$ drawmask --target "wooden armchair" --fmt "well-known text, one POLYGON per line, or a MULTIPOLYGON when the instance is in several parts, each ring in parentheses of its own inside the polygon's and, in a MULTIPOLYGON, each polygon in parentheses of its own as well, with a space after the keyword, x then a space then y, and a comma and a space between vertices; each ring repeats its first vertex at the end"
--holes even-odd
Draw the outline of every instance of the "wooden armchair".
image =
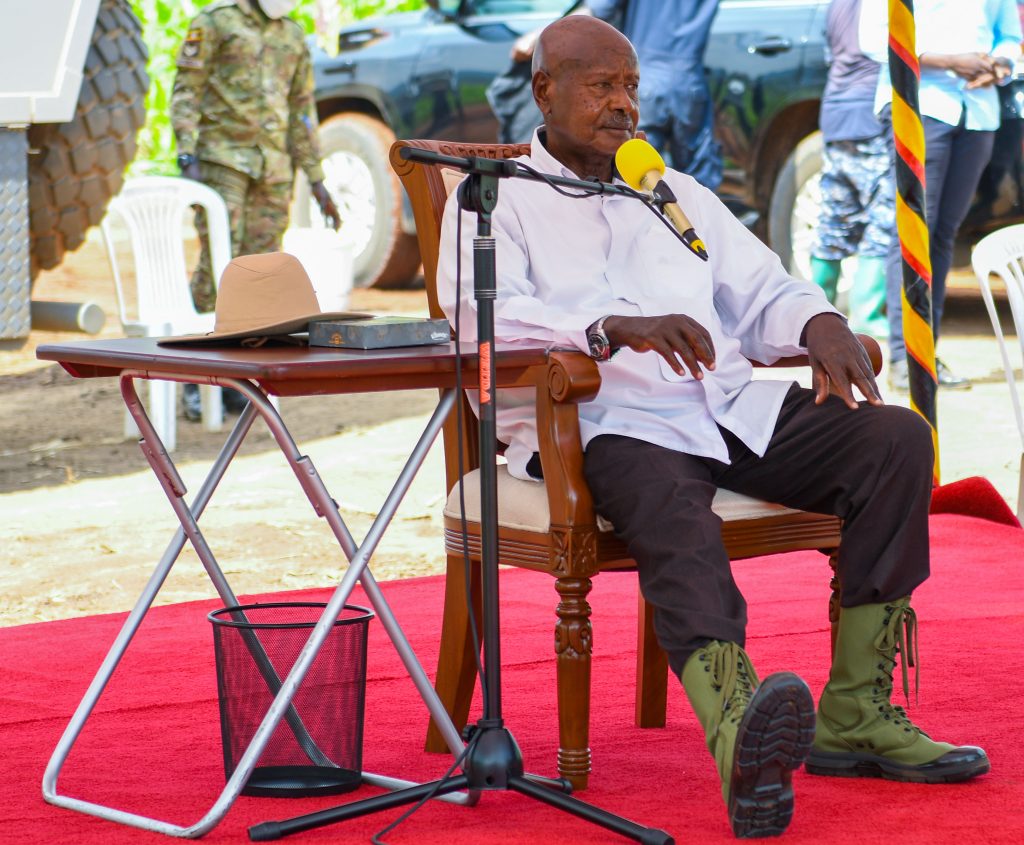
MULTIPOLYGON (((587 597, 595 574, 607 570, 636 569, 623 544, 608 530, 601 530, 583 477, 577 403, 595 397, 601 380, 595 362, 580 352, 551 352, 546 383, 537 387, 537 416, 544 484, 517 480, 498 467, 499 563, 543 571, 554 577, 557 596, 555 635, 559 729, 558 771, 578 789, 585 789, 590 771, 589 722, 592 631, 587 597)), ((480 618, 480 552, 478 434, 475 416, 463 397, 465 425, 460 443, 453 416, 443 430, 448 498, 444 513, 445 543, 448 560, 442 636, 435 686, 458 728, 466 723, 477 672, 469 621, 469 607, 480 618), (473 564, 467 596, 458 483, 465 481, 468 550, 473 564), (465 477, 458 478, 458 458, 461 450, 465 477)), ((732 559, 805 549, 818 549, 829 555, 833 568, 840 537, 838 518, 799 511, 720 490, 713 507, 723 520, 723 539, 732 559)), ((418 140, 395 142, 389 157, 412 201, 431 317, 444 317, 437 300, 436 279, 442 214, 449 192, 460 179, 459 172, 405 161, 398 155, 402 147, 413 146, 453 156, 513 157, 528 152, 528 145, 478 145, 418 140)), ((641 595, 638 616, 636 722, 639 727, 664 727, 667 690, 667 658, 655 640, 650 609, 641 595)), ((433 723, 427 737, 427 750, 442 752, 448 748, 433 723)), ((877 374, 882 366, 878 343, 863 337, 877 374)), ((834 625, 838 610, 837 582, 833 576, 829 615, 834 625)), ((783 365, 807 364, 805 358, 779 362, 783 365)))

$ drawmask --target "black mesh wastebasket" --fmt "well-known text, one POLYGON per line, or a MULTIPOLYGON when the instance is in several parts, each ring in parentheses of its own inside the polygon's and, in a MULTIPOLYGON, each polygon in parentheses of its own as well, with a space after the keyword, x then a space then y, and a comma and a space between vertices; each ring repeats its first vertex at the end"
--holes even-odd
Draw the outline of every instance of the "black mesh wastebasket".
MULTIPOLYGON (((367 608, 346 604, 241 791, 243 795, 283 797, 337 794, 358 788, 361 780, 368 624, 373 615, 367 608)), ((245 605, 217 610, 208 615, 213 627, 225 771, 229 779, 266 714, 278 689, 292 668, 326 605, 297 602, 245 605)))

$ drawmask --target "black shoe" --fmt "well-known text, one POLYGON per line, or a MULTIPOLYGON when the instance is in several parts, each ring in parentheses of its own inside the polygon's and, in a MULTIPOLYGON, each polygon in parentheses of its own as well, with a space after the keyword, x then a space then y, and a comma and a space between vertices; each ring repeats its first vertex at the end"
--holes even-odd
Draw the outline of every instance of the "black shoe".
POLYGON ((222 392, 224 410, 230 413, 241 413, 249 403, 248 398, 238 391, 233 389, 224 389, 222 392))
POLYGON ((793 813, 794 799, 791 778, 792 772, 800 767, 812 748, 816 721, 814 703, 806 683, 792 672, 778 672, 767 677, 757 688, 745 711, 737 732, 728 809, 730 820, 735 836, 739 838, 756 838, 780 835, 788 825, 793 813))
POLYGON ((936 359, 937 374, 939 386, 943 388, 964 390, 972 388, 971 381, 965 377, 955 375, 941 359, 936 359))
MULTIPOLYGON (((939 388, 966 390, 971 388, 971 381, 964 377, 955 375, 941 359, 936 359, 937 374, 939 388)), ((889 384, 892 389, 901 392, 909 392, 909 378, 907 360, 903 360, 891 362, 889 373, 889 384)))
POLYGON ((200 391, 198 385, 192 384, 185 384, 183 387, 183 411, 185 419, 190 422, 199 422, 202 416, 201 409, 200 391))
POLYGON ((909 382, 908 367, 906 359, 890 362, 888 377, 889 387, 896 391, 905 393, 909 391, 909 382))

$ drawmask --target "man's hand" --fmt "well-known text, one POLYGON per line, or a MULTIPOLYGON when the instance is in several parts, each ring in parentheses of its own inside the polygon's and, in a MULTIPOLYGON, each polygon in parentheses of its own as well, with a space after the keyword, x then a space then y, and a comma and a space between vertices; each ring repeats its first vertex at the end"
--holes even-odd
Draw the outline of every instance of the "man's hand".
MULTIPOLYGON (((945 67, 951 70, 959 76, 971 82, 996 73, 996 63, 991 55, 984 53, 963 53, 945 56, 945 67)), ((923 64, 929 64, 923 54, 921 58, 923 64)))
POLYGON ((684 375, 684 365, 696 380, 703 379, 702 365, 712 371, 715 365, 715 353, 711 336, 705 328, 688 316, 675 314, 653 317, 610 316, 605 320, 604 329, 613 347, 625 346, 637 351, 655 351, 663 357, 677 374, 684 375))
POLYGON ((322 180, 311 184, 312 193, 318 204, 321 212, 330 226, 336 231, 340 228, 341 222, 340 214, 322 180))
POLYGON ((968 81, 965 87, 968 90, 983 88, 988 87, 997 83, 1000 79, 994 74, 982 74, 968 81))
POLYGON ((879 406, 884 404, 879 394, 870 360, 863 346, 849 329, 845 320, 835 314, 825 313, 811 318, 805 326, 804 336, 812 373, 812 383, 815 394, 815 404, 822 404, 828 397, 830 389, 852 409, 859 408, 851 389, 855 384, 869 404, 879 406))
POLYGON ((1012 73, 1013 68, 1012 64, 1008 59, 989 56, 992 60, 993 66, 992 72, 977 75, 967 83, 965 87, 969 90, 986 87, 993 85, 999 84, 1008 76, 1012 73))
POLYGON ((541 30, 538 29, 522 35, 514 41, 510 56, 513 61, 518 63, 523 62, 532 61, 536 46, 541 30))
POLYGON ((177 161, 181 175, 185 178, 195 181, 201 181, 200 168, 197 157, 193 154, 182 154, 177 157, 177 161))

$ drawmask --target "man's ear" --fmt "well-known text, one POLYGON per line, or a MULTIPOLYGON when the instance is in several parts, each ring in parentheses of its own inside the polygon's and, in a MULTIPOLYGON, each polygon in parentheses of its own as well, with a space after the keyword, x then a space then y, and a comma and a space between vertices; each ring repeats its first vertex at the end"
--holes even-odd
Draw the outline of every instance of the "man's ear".
POLYGON ((549 74, 540 68, 532 75, 532 89, 534 98, 543 116, 548 115, 550 110, 551 90, 554 83, 549 74))

